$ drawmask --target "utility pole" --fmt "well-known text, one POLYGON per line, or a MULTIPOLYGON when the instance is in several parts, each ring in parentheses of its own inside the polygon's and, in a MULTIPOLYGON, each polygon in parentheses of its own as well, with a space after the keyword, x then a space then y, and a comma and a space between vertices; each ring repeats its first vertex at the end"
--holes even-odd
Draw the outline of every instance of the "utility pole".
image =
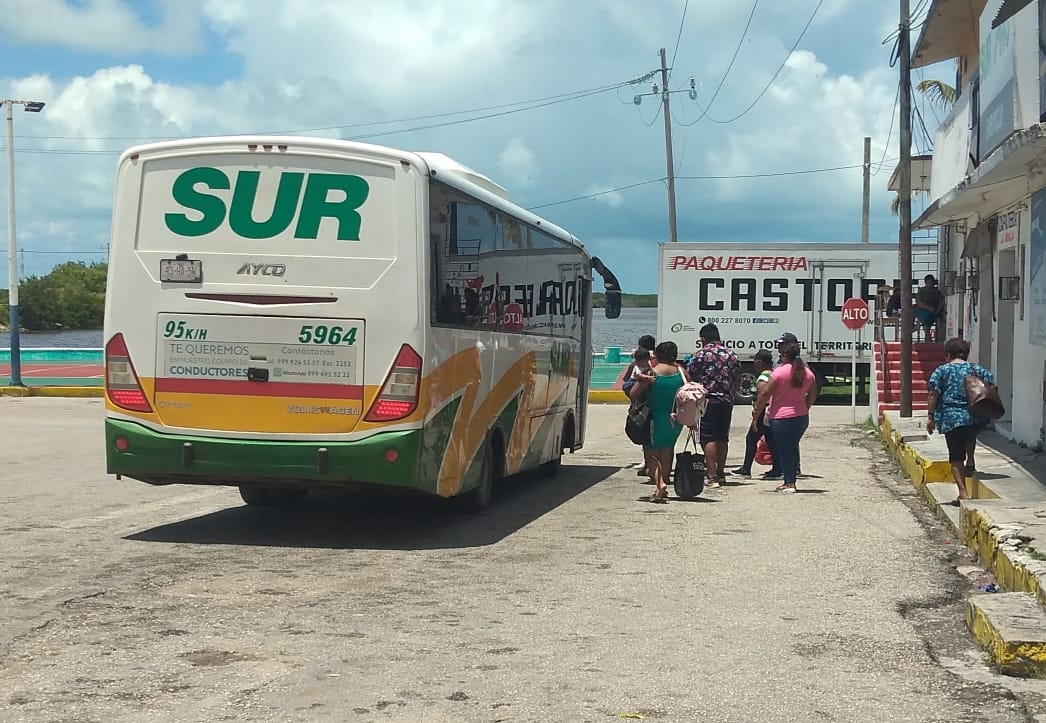
POLYGON ((912 345, 913 326, 912 287, 911 171, 911 93, 910 0, 900 0, 899 48, 900 74, 899 83, 900 113, 900 174, 899 213, 900 217, 899 240, 901 299, 901 330, 900 373, 901 390, 899 411, 902 418, 910 418, 912 414, 912 345))
POLYGON ((9 334, 10 358, 10 386, 24 386, 21 376, 20 339, 19 280, 17 263, 18 259, 16 236, 15 197, 13 114, 13 105, 21 105, 26 112, 39 113, 45 106, 45 102, 9 99, 2 99, 0 103, 6 107, 7 146, 7 174, 8 196, 7 221, 8 229, 8 298, 10 327, 9 334))
POLYGON ((864 146, 863 181, 862 214, 861 242, 865 244, 869 243, 870 201, 871 156, 871 137, 864 137, 864 146))
POLYGON ((20 321, 18 287, 18 281, 15 204, 13 137, 13 100, 5 100, 7 139, 7 185, 8 273, 9 338, 10 356, 10 386, 22 386, 20 355, 20 321))
POLYGON ((688 89, 669 90, 668 83, 669 78, 665 48, 660 48, 660 68, 655 69, 629 82, 632 84, 648 82, 660 73, 662 82, 660 88, 655 82, 650 93, 637 93, 634 97, 634 104, 640 106, 644 96, 659 96, 664 116, 667 174, 669 225, 669 240, 673 243, 678 242, 675 184, 675 177, 670 106, 670 95, 674 93, 687 92, 691 100, 697 99, 696 83, 694 78, 690 77, 688 89))
POLYGON ((672 143, 670 104, 670 94, 668 86, 668 70, 666 62, 666 49, 661 47, 660 51, 662 86, 661 91, 664 117, 667 166, 668 203, 669 223, 669 242, 677 242, 677 227, 674 161, 672 143))

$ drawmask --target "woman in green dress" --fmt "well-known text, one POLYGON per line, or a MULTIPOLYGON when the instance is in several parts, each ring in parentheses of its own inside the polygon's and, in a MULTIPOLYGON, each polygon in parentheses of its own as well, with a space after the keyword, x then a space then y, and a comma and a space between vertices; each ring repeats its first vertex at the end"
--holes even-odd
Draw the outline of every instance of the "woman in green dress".
POLYGON ((655 363, 648 373, 641 376, 629 392, 634 400, 647 393, 651 414, 651 440, 649 445, 644 445, 644 454, 650 479, 656 486, 650 501, 657 502, 666 502, 676 443, 683 426, 673 421, 671 415, 677 390, 687 381, 686 373, 677 362, 677 345, 672 342, 661 342, 654 350, 655 363))

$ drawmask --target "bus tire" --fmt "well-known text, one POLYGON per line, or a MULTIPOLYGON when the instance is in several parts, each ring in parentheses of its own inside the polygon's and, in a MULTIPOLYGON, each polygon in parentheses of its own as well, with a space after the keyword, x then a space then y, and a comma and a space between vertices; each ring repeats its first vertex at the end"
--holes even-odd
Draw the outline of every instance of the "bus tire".
POLYGON ((553 459, 540 465, 539 470, 542 475, 549 478, 557 476, 561 470, 562 462, 563 450, 572 446, 573 440, 573 424, 572 419, 568 418, 565 423, 556 455, 553 459))
POLYGON ((480 484, 475 488, 454 497, 452 502, 459 512, 476 513, 481 512, 489 506, 493 496, 493 489, 496 476, 494 458, 493 442, 488 442, 485 446, 484 456, 482 463, 480 484))
POLYGON ((307 490, 295 487, 269 487, 261 485, 241 485, 239 488, 240 496, 248 506, 267 507, 296 507, 301 505, 307 497, 307 490))
POLYGON ((270 490, 266 487, 258 485, 239 485, 239 494, 246 505, 251 506, 266 507, 274 504, 269 494, 270 490))

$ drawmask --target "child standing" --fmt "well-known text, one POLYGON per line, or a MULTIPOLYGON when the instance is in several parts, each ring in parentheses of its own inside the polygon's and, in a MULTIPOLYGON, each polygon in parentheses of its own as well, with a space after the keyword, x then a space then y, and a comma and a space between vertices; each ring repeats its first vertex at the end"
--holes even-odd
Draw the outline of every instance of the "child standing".
MULTIPOLYGON (((636 383, 640 375, 652 373, 652 356, 656 343, 654 337, 649 335, 644 335, 639 338, 637 348, 633 354, 633 360, 625 370, 622 383, 622 391, 628 396, 631 389, 636 383)), ((646 477, 647 473, 645 457, 637 470, 637 476, 646 477)))

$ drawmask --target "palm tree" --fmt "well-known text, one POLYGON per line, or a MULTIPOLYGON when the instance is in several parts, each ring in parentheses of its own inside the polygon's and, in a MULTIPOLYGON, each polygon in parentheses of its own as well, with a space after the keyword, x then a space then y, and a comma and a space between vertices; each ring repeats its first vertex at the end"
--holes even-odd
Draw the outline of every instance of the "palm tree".
POLYGON ((956 99, 957 92, 955 88, 939 80, 926 79, 919 82, 916 86, 916 90, 921 93, 931 102, 939 106, 944 110, 950 110, 956 99))
MULTIPOLYGON (((955 88, 939 80, 931 79, 921 80, 914 88, 926 97, 932 103, 939 106, 943 111, 949 111, 956 99, 957 93, 955 88)), ((891 203, 890 211, 892 215, 899 215, 900 194, 896 194, 891 203)))

